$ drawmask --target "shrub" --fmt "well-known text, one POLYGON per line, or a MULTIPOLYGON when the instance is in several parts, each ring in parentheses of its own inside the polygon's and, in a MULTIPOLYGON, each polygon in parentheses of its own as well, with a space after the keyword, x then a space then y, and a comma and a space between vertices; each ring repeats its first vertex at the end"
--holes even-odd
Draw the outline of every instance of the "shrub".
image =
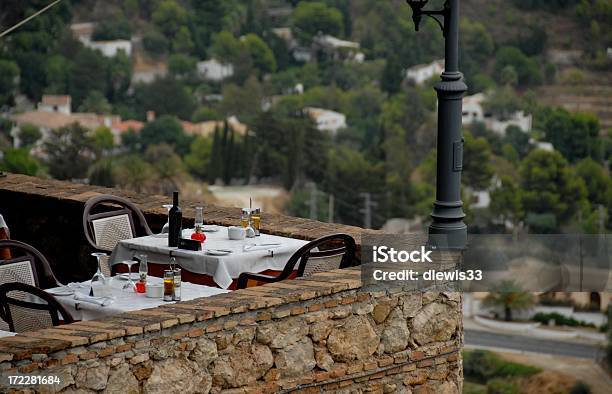
POLYGON ((516 383, 502 379, 494 379, 489 381, 487 385, 487 394, 519 394, 519 389, 516 383))
MULTIPOLYGON (((540 369, 532 366, 506 361, 494 353, 482 350, 475 350, 468 352, 464 352, 464 374, 466 379, 477 382, 484 383, 488 382, 493 379, 499 378, 520 377, 530 376, 540 372, 540 369)), ((503 390, 498 392, 506 393, 503 390)))
POLYGON ((592 323, 577 320, 573 318, 564 316, 560 314, 555 312, 549 313, 543 313, 541 312, 534 315, 532 320, 544 324, 548 324, 549 321, 553 320, 555 325, 559 326, 580 327, 591 327, 595 328, 596 326, 592 323))

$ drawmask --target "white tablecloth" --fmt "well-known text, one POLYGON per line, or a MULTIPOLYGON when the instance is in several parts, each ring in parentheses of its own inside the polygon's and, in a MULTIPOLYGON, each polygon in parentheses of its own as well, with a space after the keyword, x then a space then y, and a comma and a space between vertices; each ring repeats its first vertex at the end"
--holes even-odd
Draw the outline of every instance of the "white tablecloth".
MULTIPOLYGON (((175 256, 179 265, 190 272, 208 275, 222 288, 226 289, 242 272, 251 272, 256 273, 268 270, 282 270, 291 255, 308 242, 306 241, 265 234, 252 238, 247 238, 243 240, 232 240, 228 238, 227 228, 219 226, 206 226, 206 228, 218 228, 219 232, 205 232, 207 238, 203 245, 203 251, 192 251, 167 247, 167 235, 155 235, 120 241, 114 250, 110 258, 111 265, 120 263, 124 260, 130 260, 135 254, 142 253, 147 254, 149 261, 157 263, 168 264, 170 253, 175 256), (275 243, 281 246, 245 252, 243 249, 245 245, 260 244, 273 244, 275 243), (206 254, 206 249, 222 249, 231 250, 233 253, 223 256, 214 256, 206 254)), ((188 239, 194 230, 184 230, 183 237, 188 239)))
POLYGON ((0 330, 0 337, 8 337, 16 335, 16 333, 10 332, 8 331, 4 331, 0 330))
MULTIPOLYGON (((63 296, 54 295, 55 298, 69 311, 75 320, 93 320, 114 315, 125 312, 139 310, 156 307, 160 305, 169 304, 174 302, 165 302, 160 298, 148 298, 145 294, 126 291, 121 290, 126 281, 121 279, 114 279, 111 281, 112 295, 115 300, 112 304, 103 307, 92 303, 81 301, 75 301, 73 295, 63 296)), ((181 289, 181 299, 184 301, 229 292, 226 290, 208 286, 198 285, 186 282, 182 282, 181 289)), ((89 281, 81 283, 85 286, 81 289, 76 289, 77 292, 87 295, 89 292, 89 281)), ((149 276, 147 280, 150 283, 164 283, 161 278, 149 276)), ((132 273, 133 280, 137 279, 138 273, 132 273)))

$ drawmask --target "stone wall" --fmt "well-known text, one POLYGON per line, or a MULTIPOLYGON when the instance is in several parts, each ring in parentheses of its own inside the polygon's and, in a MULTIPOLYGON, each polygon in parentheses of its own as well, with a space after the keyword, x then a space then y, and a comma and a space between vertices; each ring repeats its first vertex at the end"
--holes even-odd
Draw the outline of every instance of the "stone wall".
MULTIPOLYGON (((91 197, 101 194, 108 194, 125 197, 142 209, 153 232, 159 232, 167 219, 167 211, 161 206, 170 202, 171 198, 167 196, 140 194, 123 190, 70 183, 21 175, 10 174, 0 179, 0 212, 10 226, 12 238, 31 244, 41 251, 49 260, 53 270, 60 280, 65 283, 89 279, 95 271, 96 261, 89 255, 91 249, 84 236, 82 224, 82 216, 85 202, 91 197)), ((311 240, 330 234, 340 232, 347 233, 354 237, 359 245, 362 233, 373 231, 351 226, 327 223, 275 214, 262 213, 262 232, 295 238, 311 240)), ((193 226, 195 206, 204 206, 204 220, 206 224, 235 225, 240 222, 240 209, 222 207, 199 202, 181 201, 185 225, 193 226)))
POLYGON ((346 393, 460 393, 462 385, 462 371, 459 351, 462 343, 461 296, 457 293, 415 293, 396 288, 392 291, 362 288, 359 268, 321 273, 310 277, 236 291, 226 294, 124 314, 98 321, 81 322, 0 339, 0 391, 11 391, 7 385, 7 375, 23 374, 60 377, 61 384, 53 386, 36 386, 35 392, 90 393, 197 393, 341 392, 346 393))

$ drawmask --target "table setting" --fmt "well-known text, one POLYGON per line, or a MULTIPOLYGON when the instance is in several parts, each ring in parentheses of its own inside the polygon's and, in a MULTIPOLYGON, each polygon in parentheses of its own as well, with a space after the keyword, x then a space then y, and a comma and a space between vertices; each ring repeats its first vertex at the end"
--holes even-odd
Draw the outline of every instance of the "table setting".
MULTIPOLYGON (((136 291, 133 279, 139 274, 134 273, 130 274, 122 274, 109 278, 105 278, 105 290, 91 293, 91 281, 78 282, 45 290, 69 311, 75 320, 93 320, 125 312, 146 309, 174 302, 163 301, 163 289, 164 279, 151 276, 146 277, 146 293, 140 293, 136 291), (127 288, 125 283, 130 284, 127 288)), ((228 292, 228 290, 207 286, 198 285, 187 282, 181 282, 181 300, 189 300, 228 292)))
POLYGON ((308 241, 260 233, 261 211, 257 208, 243 208, 240 222, 238 226, 203 225, 202 208, 198 207, 196 211, 194 227, 186 229, 176 228, 176 221, 172 216, 181 213, 174 208, 169 208, 169 220, 162 233, 135 238, 120 240, 112 252, 109 261, 111 265, 120 264, 124 261, 132 259, 139 254, 147 254, 149 262, 160 264, 168 264, 170 258, 175 258, 180 267, 192 273, 210 276, 216 285, 224 289, 229 288, 242 272, 252 272, 257 273, 269 270, 282 270, 291 255, 308 242, 308 241))

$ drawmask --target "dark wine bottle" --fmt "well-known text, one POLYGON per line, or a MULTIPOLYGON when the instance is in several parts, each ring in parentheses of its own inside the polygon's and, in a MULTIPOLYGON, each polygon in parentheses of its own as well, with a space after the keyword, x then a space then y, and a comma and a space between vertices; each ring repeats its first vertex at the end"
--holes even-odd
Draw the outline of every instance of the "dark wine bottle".
POLYGON ((169 247, 178 247, 181 236, 182 228, 182 212, 179 206, 178 197, 178 191, 173 191, 173 205, 169 212, 169 221, 168 244, 169 247))

